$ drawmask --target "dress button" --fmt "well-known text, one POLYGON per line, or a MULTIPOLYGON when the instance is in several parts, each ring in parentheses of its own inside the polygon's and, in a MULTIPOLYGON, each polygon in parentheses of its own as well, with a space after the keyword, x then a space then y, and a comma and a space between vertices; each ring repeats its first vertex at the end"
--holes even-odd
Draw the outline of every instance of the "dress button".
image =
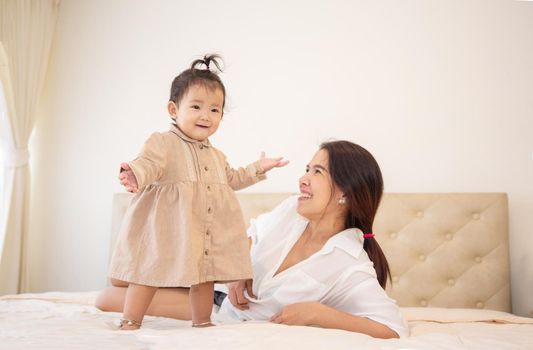
POLYGON ((205 171, 208 171, 208 167, 206 165, 204 168, 205 171))

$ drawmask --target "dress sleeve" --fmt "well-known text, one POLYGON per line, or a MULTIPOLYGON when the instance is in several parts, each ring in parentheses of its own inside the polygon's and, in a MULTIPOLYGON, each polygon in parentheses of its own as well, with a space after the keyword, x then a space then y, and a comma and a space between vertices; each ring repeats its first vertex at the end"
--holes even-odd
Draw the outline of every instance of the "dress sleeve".
POLYGON ((266 177, 259 165, 259 162, 257 161, 245 167, 241 167, 237 169, 233 169, 226 160, 225 165, 225 170, 229 186, 234 190, 239 190, 245 188, 254 184, 261 180, 265 179, 266 177))
POLYGON ((137 158, 128 163, 132 170, 137 180, 139 190, 152 183, 158 180, 161 176, 165 167, 166 151, 163 138, 161 133, 153 133, 145 143, 137 158))
POLYGON ((408 328, 395 301, 388 297, 386 293, 380 285, 376 277, 368 272, 359 270, 356 268, 342 274, 337 282, 321 302, 324 304, 341 311, 357 316, 367 318, 385 325, 392 329, 401 337, 408 335, 408 328))

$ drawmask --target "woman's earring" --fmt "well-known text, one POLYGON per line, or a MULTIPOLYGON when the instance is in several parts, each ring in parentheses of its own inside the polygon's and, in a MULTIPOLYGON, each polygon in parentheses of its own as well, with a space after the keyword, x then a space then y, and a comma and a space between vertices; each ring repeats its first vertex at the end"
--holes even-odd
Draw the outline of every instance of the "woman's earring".
POLYGON ((346 203, 346 199, 345 197, 341 197, 338 201, 339 204, 342 205, 346 203))

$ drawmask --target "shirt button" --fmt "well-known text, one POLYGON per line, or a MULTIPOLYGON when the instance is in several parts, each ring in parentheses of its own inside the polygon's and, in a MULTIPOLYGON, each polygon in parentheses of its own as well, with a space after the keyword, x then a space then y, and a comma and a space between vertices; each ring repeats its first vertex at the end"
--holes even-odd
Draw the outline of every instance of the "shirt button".
POLYGON ((204 168, 205 171, 208 171, 208 167, 206 165, 204 168))

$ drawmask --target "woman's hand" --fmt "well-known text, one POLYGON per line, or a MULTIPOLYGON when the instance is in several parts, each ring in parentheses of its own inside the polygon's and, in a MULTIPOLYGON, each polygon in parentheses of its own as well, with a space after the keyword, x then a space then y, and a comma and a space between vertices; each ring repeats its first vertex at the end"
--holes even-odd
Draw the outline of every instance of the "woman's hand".
POLYGON ((135 193, 139 191, 138 189, 138 185, 137 180, 133 172, 130 167, 127 163, 122 163, 121 166, 121 171, 118 178, 127 191, 130 192, 135 193))
POLYGON ((270 321, 274 323, 290 325, 299 325, 304 326, 311 325, 315 324, 316 315, 319 313, 322 306, 319 302, 302 302, 285 306, 282 310, 271 317, 270 321))
POLYGON ((257 298, 253 293, 252 287, 253 283, 253 279, 249 279, 245 280, 241 280, 233 282, 227 284, 228 290, 228 297, 233 306, 241 310, 245 310, 249 309, 248 303, 248 299, 244 296, 244 290, 246 290, 249 296, 253 298, 257 298))

